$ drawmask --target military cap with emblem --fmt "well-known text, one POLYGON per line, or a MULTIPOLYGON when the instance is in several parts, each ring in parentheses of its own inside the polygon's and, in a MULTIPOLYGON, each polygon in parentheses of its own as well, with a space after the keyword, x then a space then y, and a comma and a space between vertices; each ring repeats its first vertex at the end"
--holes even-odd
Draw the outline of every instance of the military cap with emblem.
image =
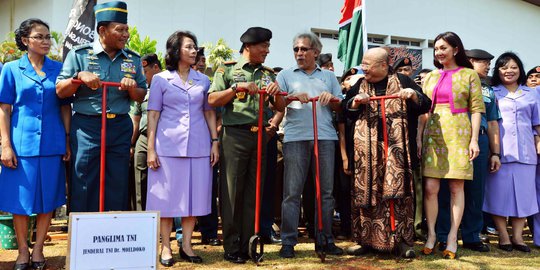
POLYGON ((533 68, 527 72, 526 77, 527 77, 534 73, 540 73, 540 66, 537 66, 533 68))
POLYGON ((465 53, 468 58, 470 58, 482 60, 491 60, 495 57, 486 51, 479 49, 473 49, 471 50, 466 50, 465 53))
POLYGON ((332 61, 332 54, 330 53, 326 53, 324 54, 320 54, 317 60, 317 64, 320 66, 322 66, 326 64, 327 63, 332 61))
POLYGON ((113 2, 108 2, 100 4, 94 6, 94 11, 97 23, 102 22, 115 22, 125 24, 127 24, 127 3, 120 1, 111 1, 113 2))
POLYGON ((412 66, 412 61, 407 57, 403 58, 402 58, 396 61, 393 66, 393 70, 396 70, 401 67, 406 66, 412 66))

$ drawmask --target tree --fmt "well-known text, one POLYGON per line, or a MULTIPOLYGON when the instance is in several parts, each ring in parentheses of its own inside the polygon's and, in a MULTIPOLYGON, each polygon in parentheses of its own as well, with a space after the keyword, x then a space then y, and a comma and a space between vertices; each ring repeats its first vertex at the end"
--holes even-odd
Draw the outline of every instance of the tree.
MULTIPOLYGON (((153 53, 157 52, 156 51, 157 40, 152 40, 147 36, 141 40, 141 38, 136 27, 129 28, 130 38, 126 46, 130 49, 138 53, 141 57, 147 54, 153 53)), ((159 59, 164 67, 164 60, 161 53, 157 53, 159 59)))
POLYGON ((228 60, 232 59, 233 54, 235 51, 228 46, 223 38, 220 38, 215 45, 208 42, 202 45, 210 52, 207 56, 207 60, 213 71, 215 71, 219 66, 224 64, 228 60))

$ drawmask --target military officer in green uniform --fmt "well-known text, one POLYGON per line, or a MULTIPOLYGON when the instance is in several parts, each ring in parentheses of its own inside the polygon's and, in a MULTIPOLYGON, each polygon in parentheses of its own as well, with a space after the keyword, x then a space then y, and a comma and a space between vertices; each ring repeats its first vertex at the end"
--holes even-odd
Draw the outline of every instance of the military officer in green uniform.
MULTIPOLYGON (((223 107, 222 115, 223 127, 221 137, 221 158, 220 197, 224 244, 224 259, 236 263, 244 263, 248 257, 249 238, 254 234, 254 221, 257 157, 257 128, 259 105, 259 96, 256 91, 266 88, 268 99, 265 103, 265 108, 271 103, 276 110, 282 112, 285 106, 284 96, 275 95, 280 92, 272 69, 262 65, 269 52, 270 40, 273 34, 270 30, 259 27, 251 27, 241 36, 240 40, 243 44, 240 50, 241 56, 236 62, 229 62, 217 69, 209 93, 209 104, 215 107, 223 107), (247 89, 248 93, 239 91, 240 89, 247 89)), ((266 164, 265 157, 266 143, 263 144, 262 164, 266 164)), ((268 126, 268 119, 264 119, 264 125, 268 126)), ((262 180, 265 174, 263 165, 262 180)))
POLYGON ((101 124, 101 112, 105 109, 107 114, 106 159, 105 210, 128 210, 128 179, 131 138, 133 126, 128 113, 130 109, 130 100, 141 102, 146 94, 146 84, 139 55, 125 47, 129 35, 127 21, 127 4, 117 1, 99 4, 94 7, 97 23, 98 40, 93 43, 74 47, 67 55, 61 72, 57 79, 57 95, 62 98, 72 97, 74 113, 71 121, 70 142, 74 159, 71 170, 72 176, 69 185, 70 198, 69 203, 71 211, 96 212, 99 208, 99 187, 101 124), (107 107, 102 109, 102 81, 119 82, 121 87, 107 87, 107 107), (76 79, 82 80, 84 84, 80 85, 72 81, 76 79))

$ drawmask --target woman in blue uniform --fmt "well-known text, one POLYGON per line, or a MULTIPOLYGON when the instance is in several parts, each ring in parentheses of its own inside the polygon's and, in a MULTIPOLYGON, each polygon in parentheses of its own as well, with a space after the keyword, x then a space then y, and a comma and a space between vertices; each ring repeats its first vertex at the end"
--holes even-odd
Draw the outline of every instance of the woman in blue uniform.
POLYGON ((5 64, 0 77, 0 129, 2 141, 0 184, 0 210, 12 213, 16 233, 19 252, 14 269, 45 269, 45 260, 43 252, 43 245, 50 223, 53 210, 65 203, 65 170, 63 161, 69 160, 70 150, 66 147, 72 107, 67 103, 63 103, 55 94, 55 81, 63 65, 46 57, 51 48, 51 37, 48 24, 38 19, 28 19, 23 22, 15 32, 17 45, 20 50, 28 52, 20 59, 5 64), (37 214, 37 228, 36 241, 31 254, 27 242, 28 221, 31 214, 37 214))

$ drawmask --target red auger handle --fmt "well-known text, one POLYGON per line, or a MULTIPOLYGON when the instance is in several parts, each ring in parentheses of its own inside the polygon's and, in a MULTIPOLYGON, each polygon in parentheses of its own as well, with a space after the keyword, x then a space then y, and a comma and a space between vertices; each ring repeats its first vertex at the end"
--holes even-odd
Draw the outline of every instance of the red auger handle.
MULTIPOLYGON (((300 100, 296 97, 290 96, 292 97, 287 97, 288 100, 292 101, 296 101, 300 100)), ((309 99, 310 102, 317 101, 319 100, 319 96, 310 98, 309 99)), ((329 101, 332 102, 339 102, 342 101, 338 98, 333 98, 329 101)))
MULTIPOLYGON (((122 85, 117 82, 101 82, 102 90, 102 100, 101 131, 100 160, 100 173, 99 196, 99 211, 103 213, 105 206, 104 207, 105 200, 105 177, 106 155, 106 126, 107 116, 106 109, 102 109, 107 107, 107 87, 119 87, 122 85)), ((85 84, 82 80, 75 79, 71 82, 78 84, 85 84)))
POLYGON ((370 101, 373 101, 387 99, 395 99, 400 97, 396 95, 388 95, 386 96, 374 96, 369 98, 370 101))
MULTIPOLYGON (((249 92, 249 90, 245 88, 237 88, 236 92, 249 92)), ((267 94, 266 89, 267 88, 264 88, 257 91, 260 94, 267 94)), ((278 95, 285 96, 289 95, 288 94, 287 92, 279 92, 278 95)))

